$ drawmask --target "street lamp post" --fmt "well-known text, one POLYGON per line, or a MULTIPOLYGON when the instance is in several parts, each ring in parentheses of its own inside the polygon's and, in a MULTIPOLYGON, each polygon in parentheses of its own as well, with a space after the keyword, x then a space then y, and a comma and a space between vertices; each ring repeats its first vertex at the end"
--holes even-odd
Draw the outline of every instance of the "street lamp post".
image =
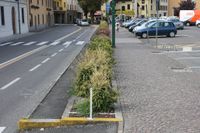
POLYGON ((19 34, 21 34, 21 27, 20 14, 20 5, 19 0, 15 0, 17 1, 18 15, 18 24, 19 30, 19 34))
POLYGON ((139 17, 138 16, 138 6, 137 8, 138 4, 137 6, 137 0, 134 0, 135 4, 134 2, 134 6, 135 18, 139 17))
POLYGON ((112 47, 115 48, 115 0, 112 0, 112 47))

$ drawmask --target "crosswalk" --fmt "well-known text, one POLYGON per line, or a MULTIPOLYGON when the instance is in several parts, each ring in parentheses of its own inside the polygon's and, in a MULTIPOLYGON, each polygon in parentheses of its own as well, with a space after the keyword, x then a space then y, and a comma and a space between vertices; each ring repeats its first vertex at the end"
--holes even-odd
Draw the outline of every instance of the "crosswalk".
POLYGON ((75 41, 77 42, 69 41, 64 42, 58 41, 52 41, 54 42, 46 41, 37 42, 35 41, 32 41, 28 42, 10 42, 0 43, 0 47, 7 46, 13 46, 11 47, 18 46, 29 46, 33 45, 38 46, 47 45, 54 46, 59 45, 68 46, 72 44, 73 42, 75 46, 76 45, 82 45, 86 43, 85 41, 75 41))

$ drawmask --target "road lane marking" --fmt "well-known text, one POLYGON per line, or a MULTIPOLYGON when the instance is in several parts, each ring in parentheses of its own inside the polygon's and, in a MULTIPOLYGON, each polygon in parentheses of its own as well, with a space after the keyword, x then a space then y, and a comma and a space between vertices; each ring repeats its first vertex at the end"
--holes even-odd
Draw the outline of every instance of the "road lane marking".
POLYGON ((83 45, 84 43, 84 41, 79 41, 74 45, 83 45))
POLYGON ((75 42, 77 39, 78 39, 88 31, 87 29, 86 31, 85 31, 79 35, 79 36, 74 39, 75 42))
POLYGON ((69 45, 73 42, 72 41, 68 41, 63 44, 64 46, 69 45))
POLYGON ((0 127, 0 133, 4 133, 2 132, 7 128, 5 127, 0 127))
POLYGON ((10 44, 14 42, 6 42, 8 43, 4 43, 0 45, 1 46, 9 45, 10 44))
POLYGON ((42 42, 38 44, 35 45, 40 46, 48 43, 48 41, 44 41, 46 42, 42 42))
POLYGON ((49 45, 54 46, 60 43, 60 41, 56 41, 52 43, 49 45))
POLYGON ((6 89, 21 79, 19 76, 18 78, 17 78, 6 85, 0 88, 0 90, 5 90, 6 89))
POLYGON ((28 46, 33 44, 37 42, 31 42, 23 44, 24 46, 28 46))
POLYGON ((200 50, 194 50, 192 51, 166 51, 162 52, 162 54, 166 54, 175 53, 199 53, 200 51, 200 50))
POLYGON ((67 48, 71 45, 69 44, 64 47, 67 48))
POLYGON ((9 46, 16 46, 21 44, 25 42, 19 42, 17 43, 12 44, 9 46))
POLYGON ((64 49, 60 49, 59 52, 62 52, 63 50, 64 49))
POLYGON ((48 58, 43 61, 42 62, 43 64, 50 60, 50 58, 48 58))
POLYGON ((190 66, 192 67, 188 67, 191 69, 200 69, 200 66, 190 66))
POLYGON ((41 64, 39 64, 37 65, 28 71, 30 71, 31 72, 35 70, 41 66, 41 64))
POLYGON ((183 47, 182 51, 187 52, 188 51, 192 51, 192 47, 183 47))
POLYGON ((200 59, 200 57, 181 57, 177 58, 174 59, 178 60, 191 60, 200 59))
POLYGON ((57 55, 57 53, 55 53, 50 56, 53 57, 57 55))
POLYGON ((79 29, 73 32, 62 37, 54 41, 59 41, 63 40, 68 37, 78 32, 83 28, 79 27, 79 29))
POLYGON ((31 51, 21 55, 17 57, 5 62, 0 64, 0 69, 1 69, 16 62, 29 56, 44 49, 50 46, 43 46, 41 47, 40 47, 31 51))

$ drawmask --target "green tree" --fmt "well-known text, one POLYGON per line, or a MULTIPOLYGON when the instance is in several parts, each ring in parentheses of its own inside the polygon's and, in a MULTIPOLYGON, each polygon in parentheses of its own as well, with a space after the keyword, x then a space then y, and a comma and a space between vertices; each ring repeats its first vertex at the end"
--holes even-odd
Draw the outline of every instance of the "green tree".
POLYGON ((194 10, 196 6, 196 3, 191 0, 185 0, 187 1, 182 1, 179 3, 179 7, 175 8, 174 9, 174 14, 175 16, 179 16, 179 15, 180 10, 194 10))

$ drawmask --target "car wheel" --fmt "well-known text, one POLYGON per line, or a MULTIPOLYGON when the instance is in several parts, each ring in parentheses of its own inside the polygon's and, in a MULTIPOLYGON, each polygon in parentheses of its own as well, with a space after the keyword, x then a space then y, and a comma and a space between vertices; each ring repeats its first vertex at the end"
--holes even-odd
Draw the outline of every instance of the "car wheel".
POLYGON ((190 26, 190 23, 188 22, 185 24, 188 26, 190 26))
POLYGON ((197 24, 197 27, 200 28, 200 24, 197 24))
POLYGON ((171 37, 175 37, 175 33, 174 32, 170 32, 169 35, 171 37))
POLYGON ((147 38, 147 33, 142 33, 141 37, 143 38, 147 38))

